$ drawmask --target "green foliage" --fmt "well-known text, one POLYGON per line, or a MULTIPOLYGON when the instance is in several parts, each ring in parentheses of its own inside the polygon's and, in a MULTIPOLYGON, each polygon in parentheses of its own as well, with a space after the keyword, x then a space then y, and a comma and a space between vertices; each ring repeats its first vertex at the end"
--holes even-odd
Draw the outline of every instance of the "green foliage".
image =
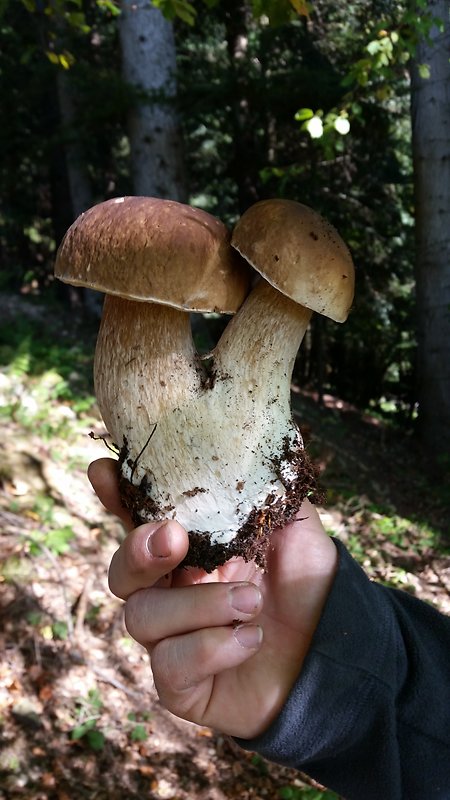
POLYGON ((270 25, 277 26, 285 24, 294 20, 298 15, 303 16, 308 16, 311 8, 311 5, 303 0, 252 0, 251 5, 254 17, 258 19, 266 17, 270 25))
POLYGON ((103 749, 105 742, 105 736, 96 726, 96 722, 94 719, 90 719, 78 725, 71 730, 71 739, 75 741, 83 739, 90 748, 95 751, 100 751, 103 749))
MULTIPOLYGON (((420 0, 412 5, 407 4, 403 8, 401 4, 393 5, 389 18, 379 21, 371 33, 372 38, 364 45, 364 55, 352 64, 343 85, 350 87, 356 83, 361 87, 371 86, 375 91, 377 98, 382 101, 395 96, 395 86, 392 82, 395 77, 403 73, 408 62, 415 54, 419 40, 424 37, 428 37, 433 27, 442 25, 442 21, 436 18, 431 11, 427 0, 420 0)), ((425 63, 420 68, 421 78, 429 77, 429 69, 425 63)))
POLYGON ((424 555, 430 552, 445 552, 446 548, 441 542, 441 536, 432 526, 421 524, 393 513, 389 515, 373 512, 370 523, 370 530, 375 540, 381 538, 390 542, 400 549, 407 550, 418 555, 424 555))
POLYGON ((146 727, 141 724, 137 724, 131 729, 130 734, 130 739, 136 742, 140 742, 144 741, 148 739, 148 733, 146 727))
POLYGON ((120 16, 120 9, 117 3, 112 0, 97 0, 97 7, 103 11, 107 12, 109 14, 113 17, 117 17, 120 16))
POLYGON ((60 621, 55 621, 52 625, 52 630, 53 638, 65 641, 68 637, 68 626, 66 622, 60 621))
POLYGON ((74 533, 70 526, 65 526, 60 528, 49 528, 45 530, 35 531, 29 534, 30 545, 29 549, 31 554, 38 555, 44 547, 55 555, 60 555, 68 551, 70 544, 74 537, 74 533))
MULTIPOLYGON (((253 15, 256 19, 266 18, 271 25, 281 25, 293 20, 298 16, 309 16, 311 5, 307 0, 251 0, 251 7, 253 15)), ((169 21, 178 18, 188 25, 192 26, 197 22, 198 12, 193 2, 186 0, 151 0, 152 4, 160 10, 169 21)), ((213 9, 219 4, 220 0, 201 0, 208 9, 213 9)))
POLYGON ((105 735, 98 727, 98 722, 101 716, 101 712, 103 707, 103 702, 98 689, 94 688, 89 690, 86 697, 79 697, 76 702, 76 717, 77 721, 71 731, 70 737, 74 741, 83 741, 93 750, 98 752, 104 748, 105 742, 105 735))
MULTIPOLYGON (((90 401, 92 396, 92 380, 93 336, 74 336, 68 332, 58 331, 56 337, 51 325, 43 324, 39 305, 34 319, 19 315, 13 324, 6 322, 0 325, 0 369, 4 369, 8 375, 18 377, 41 378, 41 383, 37 385, 36 391, 39 401, 45 402, 56 399, 78 402, 82 405, 85 400, 90 401), (75 338, 79 338, 79 343, 74 343, 75 338)), ((51 307, 46 313, 52 315, 51 307)))
POLYGON ((151 718, 151 713, 143 711, 145 712, 130 712, 127 716, 127 721, 128 735, 131 741, 139 743, 147 740, 149 736, 148 723, 151 718))
POLYGON ((55 520, 55 502, 52 497, 46 494, 36 494, 33 505, 28 512, 29 516, 40 523, 39 529, 33 530, 28 533, 26 537, 29 554, 36 556, 47 551, 56 556, 61 555, 68 551, 70 544, 74 538, 74 531, 70 525, 60 526, 55 520))
MULTIPOLYGON (((162 12, 166 18, 172 21, 178 18, 183 22, 190 26, 194 25, 198 16, 198 12, 194 4, 188 0, 151 0, 152 4, 162 12)), ((217 5, 220 0, 202 0, 203 5, 210 9, 217 5)))

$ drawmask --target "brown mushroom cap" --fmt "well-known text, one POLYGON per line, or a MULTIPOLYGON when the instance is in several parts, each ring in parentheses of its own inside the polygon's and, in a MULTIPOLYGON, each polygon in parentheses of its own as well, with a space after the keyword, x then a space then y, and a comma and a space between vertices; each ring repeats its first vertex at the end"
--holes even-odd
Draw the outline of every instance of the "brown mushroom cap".
POLYGON ((231 243, 263 277, 279 291, 296 302, 305 306, 338 322, 345 322, 352 303, 354 292, 354 267, 349 250, 333 226, 312 209, 295 201, 279 199, 272 199, 259 202, 249 208, 239 220, 233 232, 231 243))
POLYGON ((154 198, 130 196, 108 200, 93 207, 79 217, 68 230, 59 248, 56 261, 55 274, 63 282, 86 287, 133 300, 160 303, 188 311, 218 311, 222 313, 234 313, 243 301, 247 293, 250 279, 248 266, 230 246, 230 234, 222 222, 205 211, 173 201, 154 198))

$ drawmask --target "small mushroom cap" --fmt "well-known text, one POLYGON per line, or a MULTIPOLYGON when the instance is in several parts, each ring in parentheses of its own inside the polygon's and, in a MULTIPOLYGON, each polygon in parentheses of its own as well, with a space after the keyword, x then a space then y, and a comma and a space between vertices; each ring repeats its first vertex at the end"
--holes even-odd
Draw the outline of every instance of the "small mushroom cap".
POLYGON ((345 322, 354 297, 354 267, 349 250, 333 226, 316 212, 304 205, 290 200, 272 199, 259 202, 252 206, 242 215, 233 232, 231 245, 271 284, 279 291, 296 302, 330 318, 337 322, 345 322))
POLYGON ((188 311, 234 313, 242 303, 249 289, 250 271, 248 265, 230 246, 230 234, 222 222, 205 211, 174 201, 155 198, 130 196, 108 200, 93 207, 78 217, 67 232, 59 248, 56 260, 55 274, 61 281, 133 300, 155 302, 188 311))

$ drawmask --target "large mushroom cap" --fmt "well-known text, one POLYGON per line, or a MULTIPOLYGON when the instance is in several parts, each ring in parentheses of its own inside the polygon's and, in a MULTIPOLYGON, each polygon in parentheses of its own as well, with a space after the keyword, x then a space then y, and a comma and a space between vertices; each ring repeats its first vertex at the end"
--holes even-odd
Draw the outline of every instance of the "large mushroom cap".
POLYGON ((348 248, 332 225, 309 207, 291 200, 272 199, 259 202, 249 208, 239 220, 233 232, 231 243, 266 280, 282 293, 299 303, 338 322, 345 322, 352 303, 354 292, 354 267, 348 248))
POLYGON ((209 213, 174 201, 154 198, 129 196, 108 200, 93 207, 79 217, 67 231, 57 254, 55 274, 63 282, 86 287, 133 300, 160 303, 188 311, 218 311, 224 313, 234 313, 243 301, 249 288, 249 268, 230 246, 230 235, 224 224, 209 213))

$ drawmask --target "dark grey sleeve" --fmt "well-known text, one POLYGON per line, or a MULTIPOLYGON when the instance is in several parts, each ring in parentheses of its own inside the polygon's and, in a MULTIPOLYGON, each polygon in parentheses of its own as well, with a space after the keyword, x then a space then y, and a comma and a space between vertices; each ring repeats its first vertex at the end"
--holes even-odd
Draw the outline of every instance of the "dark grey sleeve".
POLYGON ((303 668, 281 713, 264 734, 253 740, 236 740, 243 748, 257 752, 272 761, 299 769, 350 800, 450 800, 450 618, 440 614, 430 606, 403 592, 390 589, 371 582, 341 544, 336 542, 339 552, 339 569, 303 668))

